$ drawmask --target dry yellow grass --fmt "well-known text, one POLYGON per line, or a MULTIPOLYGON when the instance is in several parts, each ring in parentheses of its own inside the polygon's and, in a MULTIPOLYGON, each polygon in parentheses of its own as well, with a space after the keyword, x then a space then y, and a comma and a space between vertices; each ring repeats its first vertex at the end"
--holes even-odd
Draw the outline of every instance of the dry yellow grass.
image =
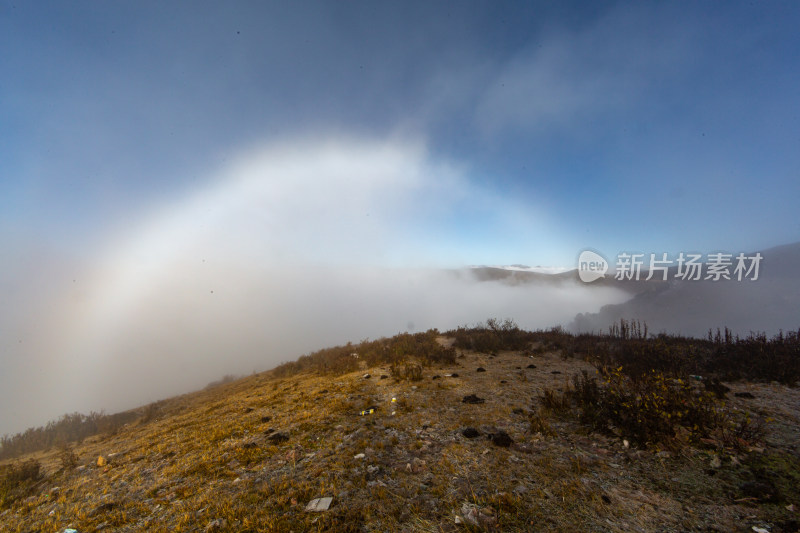
POLYGON ((775 417, 764 451, 740 452, 687 448, 677 454, 629 448, 620 439, 590 433, 573 417, 538 411, 539 424, 532 427, 530 415, 543 389, 563 387, 569 377, 581 370, 594 371, 587 363, 550 353, 533 357, 510 352, 492 356, 467 352, 452 367, 424 369, 420 382, 379 378, 390 373, 388 367, 369 368, 341 376, 299 375, 278 380, 264 373, 165 402, 153 421, 132 424, 113 436, 93 437, 73 447, 79 466, 62 470, 58 449, 35 455, 46 472, 30 496, 0 510, 0 529, 11 532, 112 531, 451 531, 483 529, 505 531, 746 531, 753 526, 789 530, 796 515, 785 506, 800 504, 797 454, 792 439, 798 435, 799 391, 776 385, 733 385, 736 390, 746 387, 767 402, 735 399, 732 406, 760 410, 775 417), (760 467, 773 475, 781 491, 780 500, 759 503, 740 489, 760 467), (333 496, 331 509, 317 514, 304 511, 310 499, 333 496), (503 430, 515 441, 510 447, 495 446, 485 435, 503 430), (465 524, 464 509, 473 509, 481 525, 465 524), (467 426, 478 429, 483 436, 467 440, 461 432, 467 426), (487 400, 481 404, 466 404, 460 400, 471 393, 487 400), (96 466, 101 455, 108 464, 96 466), (359 413, 374 406, 372 415, 359 413), (710 466, 717 455, 721 465, 710 466))

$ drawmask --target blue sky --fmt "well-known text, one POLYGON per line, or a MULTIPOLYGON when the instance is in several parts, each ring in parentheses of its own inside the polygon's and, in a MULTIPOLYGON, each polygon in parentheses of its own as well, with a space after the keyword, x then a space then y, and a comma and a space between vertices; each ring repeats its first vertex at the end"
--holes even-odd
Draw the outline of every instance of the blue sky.
POLYGON ((409 226, 408 235, 429 234, 425 248, 437 248, 442 240, 460 243, 457 251, 433 258, 444 263, 572 263, 579 248, 590 246, 608 251, 750 250, 798 240, 800 224, 792 214, 799 192, 800 128, 799 7, 794 3, 551 3, 499 6, 487 2, 447 3, 230 3, 13 3, 0 3, 0 132, 2 237, 91 246, 109 227, 124 226, 162 202, 175 202, 211 181, 230 159, 255 145, 323 137, 422 143, 429 159, 459 166, 465 182, 548 218, 548 226, 526 227, 456 204, 450 216, 426 221, 425 232, 409 226), (557 226, 560 246, 539 234, 557 226))
MULTIPOLYGON (((0 432, 71 410, 127 405, 163 397, 192 352, 205 355, 178 387, 184 391, 227 373, 268 366, 259 355, 269 350, 272 363, 333 343, 393 333, 414 322, 418 328, 451 326, 515 308, 523 327, 547 326, 613 301, 549 294, 552 319, 533 309, 534 295, 491 296, 392 273, 390 284, 356 287, 346 281, 348 268, 456 267, 478 264, 574 265, 580 250, 590 247, 612 258, 619 252, 750 252, 800 240, 796 206, 800 193, 800 5, 796 2, 33 2, 0 1, 0 292, 1 405, 27 390, 40 394, 25 416, 0 410, 0 432), (54 407, 53 393, 67 376, 90 392, 90 377, 102 376, 105 389, 54 407), (164 365, 162 384, 144 389, 131 362, 146 355, 164 365), (252 333, 253 341, 236 349, 254 354, 229 364, 216 355, 232 346, 231 331, 252 333), (371 322, 381 311, 362 303, 353 317, 343 302, 395 302, 402 312, 371 322), (328 333, 307 337, 307 314, 296 302, 306 302, 328 333), (286 340, 272 345, 260 328, 267 322, 286 340), (425 302, 425 312, 416 317, 413 302, 425 302), (325 281, 308 272, 333 271, 325 281), (112 405, 108 390, 125 398, 112 405), (209 337, 189 342, 199 329, 209 337)), ((376 271, 351 270, 374 282, 376 271)))

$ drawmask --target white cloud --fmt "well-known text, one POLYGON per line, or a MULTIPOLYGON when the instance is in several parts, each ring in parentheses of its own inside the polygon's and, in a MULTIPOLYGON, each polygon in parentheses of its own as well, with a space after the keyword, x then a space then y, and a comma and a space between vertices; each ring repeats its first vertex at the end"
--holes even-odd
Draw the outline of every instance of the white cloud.
POLYGON ((18 425, 21 416, 40 420, 73 410, 117 410, 201 386, 225 373, 265 369, 309 351, 336 343, 394 334, 413 322, 415 329, 446 328, 495 316, 516 318, 525 327, 543 327, 570 320, 577 312, 594 310, 620 295, 584 291, 580 288, 515 288, 448 277, 439 270, 418 268, 425 265, 460 266, 442 262, 441 247, 452 262, 454 254, 516 246, 538 233, 546 240, 557 240, 557 231, 548 231, 546 218, 520 204, 473 186, 459 167, 432 159, 421 143, 322 140, 279 144, 249 150, 201 188, 150 213, 106 249, 69 266, 57 259, 45 262, 46 289, 36 290, 22 269, 16 273, 25 289, 15 298, 36 302, 26 318, 5 323, 21 334, 35 325, 39 333, 3 356, 14 360, 14 375, 0 380, 0 419, 18 425), (22 386, 34 399, 21 415, 8 412, 22 386), (474 232, 456 236, 460 224, 470 225, 474 232))
POLYGON ((578 30, 552 30, 538 41, 527 46, 498 68, 476 108, 475 121, 488 136, 507 130, 514 132, 551 132, 566 128, 572 133, 583 128, 593 128, 592 119, 637 110, 640 114, 647 111, 638 106, 652 102, 652 92, 665 83, 674 83, 673 77, 685 76, 700 51, 693 48, 696 28, 691 22, 670 20, 670 10, 647 10, 627 7, 612 11, 589 26, 578 30))

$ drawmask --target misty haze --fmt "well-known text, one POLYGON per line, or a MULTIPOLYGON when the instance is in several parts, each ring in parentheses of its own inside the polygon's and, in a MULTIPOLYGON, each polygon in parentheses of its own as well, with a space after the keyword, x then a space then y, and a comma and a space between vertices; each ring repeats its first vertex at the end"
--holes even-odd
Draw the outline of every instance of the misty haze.
POLYGON ((792 443, 800 437, 800 221, 796 215, 800 191, 800 4, 470 2, 136 3, 16 3, 0 0, 0 481, 0 530, 194 530, 452 531, 470 525, 483 530, 642 531, 742 527, 795 531, 800 459, 792 443), (650 281, 646 262, 638 280, 620 275, 619 254, 705 257, 761 254, 757 279, 737 279, 731 263, 725 279, 683 280, 675 263, 650 281), (578 259, 585 252, 605 273, 582 282, 578 259), (407 510, 367 495, 410 502, 407 510), (267 513, 247 522, 254 501, 267 513), (676 472, 663 487, 658 467, 676 472))

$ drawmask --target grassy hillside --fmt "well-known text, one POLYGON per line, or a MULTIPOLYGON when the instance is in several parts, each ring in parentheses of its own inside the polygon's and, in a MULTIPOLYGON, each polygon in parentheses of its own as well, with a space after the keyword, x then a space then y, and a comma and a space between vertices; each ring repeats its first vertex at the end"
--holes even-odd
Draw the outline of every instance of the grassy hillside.
POLYGON ((669 338, 647 339, 640 325, 625 324, 604 336, 574 337, 559 331, 523 332, 510 322, 489 321, 486 325, 443 333, 433 331, 323 350, 273 370, 172 399, 143 410, 135 421, 75 442, 5 460, 0 465, 0 524, 3 531, 231 531, 752 531, 754 526, 772 531, 797 531, 800 500, 800 393, 784 368, 785 385, 764 371, 773 359, 791 370, 797 359, 796 335, 767 340, 750 339, 751 362, 723 367, 715 357, 720 350, 736 362, 747 341, 721 336, 704 341, 669 338), (306 511, 310 501, 332 497, 328 510, 306 511))

